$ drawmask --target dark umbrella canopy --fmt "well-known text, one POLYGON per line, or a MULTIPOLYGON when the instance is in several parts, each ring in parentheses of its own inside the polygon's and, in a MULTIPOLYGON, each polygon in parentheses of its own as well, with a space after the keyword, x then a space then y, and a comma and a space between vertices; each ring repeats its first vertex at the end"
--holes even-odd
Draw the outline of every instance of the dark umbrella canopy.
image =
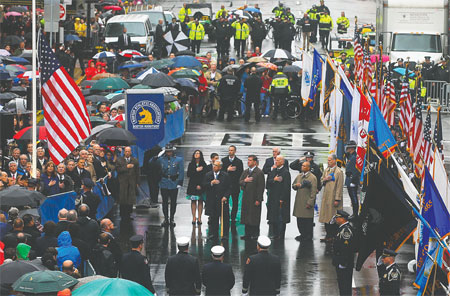
POLYGON ((37 266, 33 264, 29 261, 20 260, 18 261, 14 261, 10 263, 6 264, 0 266, 0 284, 3 286, 7 285, 11 285, 21 277, 25 274, 30 272, 43 270, 37 266))
POLYGON ((134 144, 136 142, 136 138, 132 133, 127 130, 120 128, 109 128, 111 129, 106 129, 102 131, 97 135, 97 139, 99 143, 112 146, 125 146, 134 144))
POLYGON ((166 74, 159 72, 161 73, 156 73, 147 75, 143 80, 141 84, 146 85, 153 87, 172 87, 176 85, 176 84, 173 78, 166 74))
POLYGON ((174 80, 181 86, 179 87, 189 89, 198 92, 198 87, 195 82, 195 80, 187 78, 178 78, 174 80))
POLYGON ((300 67, 292 65, 288 65, 290 66, 286 66, 283 68, 283 72, 286 73, 298 73, 301 69, 300 67))
POLYGON ((90 116, 90 117, 91 126, 93 127, 103 124, 107 123, 106 122, 104 119, 98 116, 90 116))
POLYGON ((87 86, 91 87, 98 82, 96 81, 98 80, 85 80, 79 84, 83 87, 87 87, 87 86))
POLYGON ((173 58, 174 64, 170 67, 175 68, 183 67, 190 68, 200 67, 202 66, 201 62, 200 62, 194 57, 186 55, 182 56, 175 56, 177 57, 173 58))
POLYGON ((105 96, 97 95, 92 95, 85 97, 86 102, 87 101, 90 101, 94 103, 105 102, 109 101, 108 100, 105 96))
POLYGON ((69 288, 77 284, 78 280, 62 272, 58 271, 53 271, 46 270, 42 271, 35 271, 24 275, 16 281, 13 285, 13 290, 20 292, 24 292, 32 294, 49 293, 57 292, 67 288, 69 288))
POLYGON ((0 192, 0 206, 16 206, 14 207, 25 206, 36 207, 41 200, 45 199, 45 197, 42 193, 35 191, 31 191, 19 186, 11 186, 1 191, 0 192))
POLYGON ((196 54, 193 51, 189 50, 182 50, 184 51, 180 51, 176 53, 175 52, 175 56, 182 56, 184 55, 189 56, 193 56, 193 58, 196 54))
POLYGON ((189 48, 190 42, 190 41, 186 35, 181 31, 170 31, 164 35, 165 40, 167 45, 166 46, 167 52, 170 53, 176 53, 180 51, 186 50, 189 48))
MULTIPOLYGON (((170 66, 174 63, 173 60, 174 59, 163 59, 159 60, 155 60, 144 64, 148 67, 152 67, 159 70, 160 69, 166 68, 170 66)), ((145 63, 140 63, 143 64, 145 63)))
MULTIPOLYGON (((14 93, 21 94, 25 95, 27 92, 26 88, 25 88, 21 86, 13 86, 9 91, 14 93)), ((1 72, 0 74, 1 76, 1 72)))
POLYGON ((117 102, 123 99, 125 99, 125 94, 121 93, 122 94, 118 94, 113 97, 110 101, 112 104, 117 102))
POLYGON ((4 44, 8 44, 14 46, 18 45, 22 42, 24 42, 19 36, 13 35, 8 35, 10 36, 6 36, 4 40, 4 44))
POLYGON ((9 100, 19 97, 19 95, 15 93, 9 92, 3 92, 5 93, 0 93, 0 100, 9 100))

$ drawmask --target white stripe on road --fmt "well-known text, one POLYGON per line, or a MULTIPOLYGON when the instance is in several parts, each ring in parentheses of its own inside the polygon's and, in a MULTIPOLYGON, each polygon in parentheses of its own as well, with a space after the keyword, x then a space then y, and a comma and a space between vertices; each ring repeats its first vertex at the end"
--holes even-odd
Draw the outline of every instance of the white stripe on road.
POLYGON ((263 143, 264 137, 264 133, 255 133, 253 136, 251 146, 259 146, 263 143))
POLYGON ((293 134, 292 135, 292 146, 295 147, 303 147, 303 134, 301 133, 295 133, 293 134))
MULTIPOLYGON (((212 141, 209 146, 221 146, 223 139, 225 135, 225 133, 215 133, 213 138, 212 141)), ((200 133, 203 134, 211 134, 209 133, 200 133)), ((185 133, 188 134, 190 133, 185 133)))

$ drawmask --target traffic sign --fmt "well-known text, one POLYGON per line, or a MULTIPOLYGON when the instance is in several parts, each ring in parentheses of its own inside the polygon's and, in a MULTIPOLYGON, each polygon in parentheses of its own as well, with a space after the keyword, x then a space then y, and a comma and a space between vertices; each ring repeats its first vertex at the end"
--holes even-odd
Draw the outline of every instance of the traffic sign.
POLYGON ((59 12, 60 20, 66 20, 66 4, 59 4, 60 11, 59 12))

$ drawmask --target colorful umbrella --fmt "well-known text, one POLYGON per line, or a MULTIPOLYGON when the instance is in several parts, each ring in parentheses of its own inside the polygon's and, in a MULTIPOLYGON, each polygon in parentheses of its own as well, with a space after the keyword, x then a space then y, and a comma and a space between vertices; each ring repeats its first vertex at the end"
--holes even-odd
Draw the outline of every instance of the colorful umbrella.
POLYGON ((98 80, 96 84, 93 85, 92 90, 110 90, 127 89, 131 87, 122 79, 117 77, 112 77, 110 78, 106 78, 98 80))
POLYGON ((119 53, 120 55, 124 57, 131 58, 135 56, 143 56, 143 54, 138 51, 130 49, 127 49, 119 53))
POLYGON ((277 69, 277 65, 276 65, 272 63, 263 63, 259 62, 261 63, 257 63, 257 66, 263 67, 268 69, 276 71, 277 69))
POLYGON ((43 271, 37 271, 29 273, 24 275, 15 282, 12 286, 14 291, 20 292, 24 292, 33 294, 46 293, 51 293, 60 291, 64 289, 69 288, 73 286, 78 283, 78 280, 62 272, 58 271, 53 271, 45 270, 43 271))
MULTIPOLYGON (((16 140, 32 140, 32 135, 33 135, 31 126, 24 128, 15 134, 13 137, 16 140)), ((47 131, 45 127, 46 126, 41 126, 37 127, 37 139, 40 140, 47 140, 47 131)))
POLYGON ((177 68, 182 67, 190 68, 201 67, 202 65, 195 57, 189 56, 178 56, 174 58, 173 59, 174 64, 170 66, 173 68, 177 68))
POLYGON ((66 42, 69 41, 81 41, 81 39, 76 35, 68 34, 70 35, 66 35, 64 39, 66 42))
POLYGON ((104 78, 108 78, 117 77, 115 74, 104 72, 106 73, 101 73, 97 74, 91 78, 93 79, 91 80, 99 80, 104 78))
POLYGON ((22 13, 20 13, 15 11, 11 11, 5 14, 6 17, 13 16, 22 16, 22 13))
POLYGON ((119 71, 121 69, 128 69, 139 68, 143 67, 143 65, 135 61, 129 61, 125 62, 118 67, 119 71))
POLYGON ((104 6, 103 8, 104 10, 108 10, 119 11, 123 9, 119 6, 104 6))
POLYGON ((165 39, 167 43, 166 48, 168 53, 174 53, 188 49, 190 42, 190 41, 186 35, 181 31, 170 31, 164 35, 164 39, 165 39))
POLYGON ((137 79, 142 80, 148 75, 151 74, 158 73, 160 72, 156 69, 152 67, 149 68, 149 69, 142 71, 143 72, 137 74, 137 79))
POLYGON ((267 62, 268 60, 266 58, 258 56, 254 57, 252 57, 246 61, 250 63, 255 62, 255 63, 262 62, 267 62))
POLYGON ((188 78, 195 79, 202 75, 201 74, 200 72, 194 69, 183 68, 178 70, 177 70, 170 73, 168 74, 174 78, 188 78))
MULTIPOLYGON (((32 77, 32 71, 27 71, 17 76, 17 78, 26 79, 31 79, 32 77)), ((39 78, 39 71, 36 71, 36 77, 39 78)))
POLYGON ((100 279, 87 283, 73 291, 72 296, 83 296, 87 295, 106 296, 126 295, 129 296, 153 296, 153 294, 141 285, 132 281, 127 280, 119 278, 107 278, 103 279, 100 279))
POLYGON ((109 58, 113 58, 117 56, 113 53, 108 51, 103 51, 101 52, 100 52, 96 54, 91 58, 96 59, 109 58))

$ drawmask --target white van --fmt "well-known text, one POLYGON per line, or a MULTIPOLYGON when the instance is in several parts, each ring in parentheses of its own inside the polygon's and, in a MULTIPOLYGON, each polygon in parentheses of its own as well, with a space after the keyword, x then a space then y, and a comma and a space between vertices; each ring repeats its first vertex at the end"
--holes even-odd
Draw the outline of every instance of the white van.
POLYGON ((106 25, 105 34, 105 43, 110 47, 117 47, 118 39, 119 35, 123 34, 123 27, 127 28, 127 33, 131 38, 132 43, 139 47, 134 49, 138 50, 144 54, 151 54, 154 45, 152 25, 150 21, 148 16, 144 15, 132 14, 134 15, 121 15, 115 16, 109 19, 106 25))

